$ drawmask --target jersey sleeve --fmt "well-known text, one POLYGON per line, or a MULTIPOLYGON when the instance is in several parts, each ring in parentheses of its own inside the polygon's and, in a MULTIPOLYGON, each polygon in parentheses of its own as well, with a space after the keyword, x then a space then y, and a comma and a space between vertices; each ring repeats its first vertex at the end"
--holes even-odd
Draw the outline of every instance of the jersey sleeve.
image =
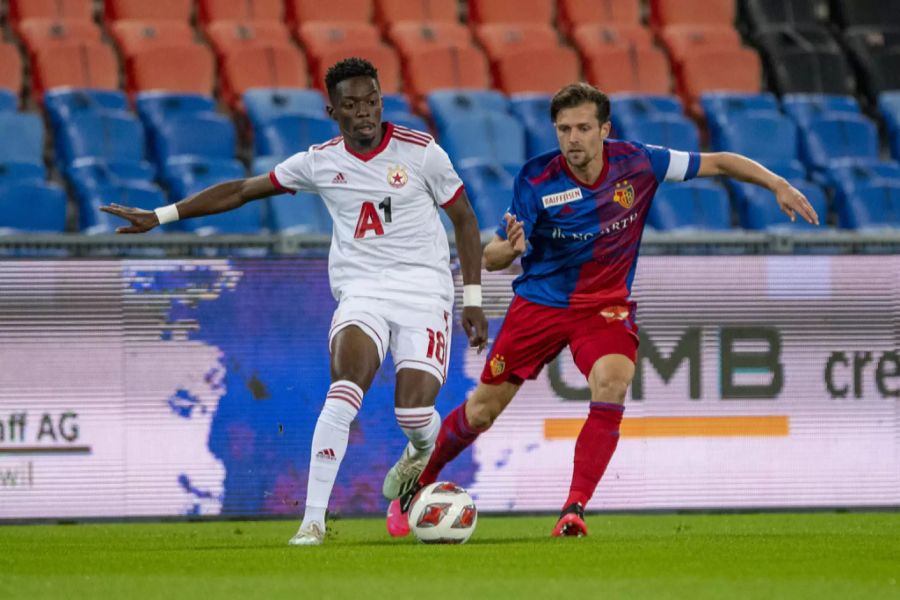
POLYGON ((673 150, 657 146, 645 145, 644 149, 648 153, 655 176, 658 182, 676 182, 685 181, 696 177, 699 169, 700 159, 700 154, 696 152, 689 152, 673 150))
POLYGON ((316 187, 314 183, 314 157, 311 151, 296 153, 280 163, 269 173, 269 177, 274 186, 281 190, 292 194, 298 191, 316 192, 316 187))
POLYGON ((432 140, 426 148, 422 168, 422 175, 429 190, 435 202, 444 209, 449 208, 460 196, 464 189, 463 183, 454 168, 446 152, 437 143, 432 140))
MULTIPOLYGON (((537 202, 533 188, 527 182, 521 173, 516 179, 514 184, 512 201, 506 212, 512 215, 523 224, 525 239, 529 239, 539 215, 540 207, 537 202)), ((506 222, 502 215, 496 232, 501 239, 506 239, 506 222)))

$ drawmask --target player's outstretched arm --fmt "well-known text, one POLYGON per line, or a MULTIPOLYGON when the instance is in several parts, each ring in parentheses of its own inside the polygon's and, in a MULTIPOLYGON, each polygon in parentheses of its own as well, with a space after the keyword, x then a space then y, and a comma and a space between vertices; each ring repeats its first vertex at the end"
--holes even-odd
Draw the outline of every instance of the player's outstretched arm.
POLYGON ((719 153, 701 153, 700 158, 700 164, 697 177, 726 176, 763 187, 769 190, 774 194, 780 208, 791 220, 795 222, 797 213, 809 223, 819 225, 818 216, 806 197, 786 180, 766 168, 760 164, 742 155, 728 152, 719 153))
POLYGON ((507 240, 503 239, 497 235, 488 243, 483 252, 484 268, 489 271, 495 271, 504 269, 511 265, 513 261, 525 251, 525 237, 523 224, 510 214, 505 214, 507 240))
POLYGON ((99 210, 128 220, 130 225, 117 228, 116 233, 140 233, 148 231, 161 224, 182 219, 214 214, 238 208, 249 201, 276 195, 284 191, 277 188, 266 174, 240 180, 229 181, 214 185, 180 202, 151 211, 114 204, 103 206, 99 210))
POLYGON ((454 226, 456 244, 461 266, 464 288, 464 297, 462 319, 462 326, 468 337, 470 346, 483 350, 487 342, 487 321, 482 310, 481 285, 481 262, 480 257, 481 249, 480 232, 478 222, 465 191, 461 191, 460 196, 445 210, 454 226))

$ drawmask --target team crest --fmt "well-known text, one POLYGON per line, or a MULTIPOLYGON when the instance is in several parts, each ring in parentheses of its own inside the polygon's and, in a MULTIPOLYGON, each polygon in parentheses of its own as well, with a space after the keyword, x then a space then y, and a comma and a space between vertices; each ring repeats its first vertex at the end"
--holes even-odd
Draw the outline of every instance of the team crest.
POLYGON ((505 361, 503 355, 495 355, 490 361, 490 367, 492 376, 496 377, 503 373, 505 369, 505 361))
POLYGON ((627 180, 626 180, 616 184, 616 188, 614 191, 613 200, 625 209, 629 209, 633 206, 634 200, 634 191, 633 186, 629 184, 627 180))
POLYGON ((402 165, 397 165, 388 169, 388 175, 387 180, 390 185, 395 188, 402 188, 408 181, 408 175, 406 170, 402 165))

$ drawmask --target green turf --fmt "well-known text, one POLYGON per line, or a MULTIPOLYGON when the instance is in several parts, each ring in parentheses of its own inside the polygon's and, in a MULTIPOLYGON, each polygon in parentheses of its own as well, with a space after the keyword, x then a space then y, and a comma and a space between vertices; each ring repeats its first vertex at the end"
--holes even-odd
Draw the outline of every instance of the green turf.
POLYGON ((227 598, 420 598, 427 600, 491 598, 734 598, 900 598, 900 513, 589 516, 590 537, 581 539, 550 539, 553 517, 503 517, 482 515, 474 538, 465 546, 427 546, 387 537, 381 520, 343 520, 333 523, 325 546, 317 547, 287 547, 286 542, 297 526, 292 521, 24 526, 0 526, 0 598, 197 598, 204 600, 227 598))

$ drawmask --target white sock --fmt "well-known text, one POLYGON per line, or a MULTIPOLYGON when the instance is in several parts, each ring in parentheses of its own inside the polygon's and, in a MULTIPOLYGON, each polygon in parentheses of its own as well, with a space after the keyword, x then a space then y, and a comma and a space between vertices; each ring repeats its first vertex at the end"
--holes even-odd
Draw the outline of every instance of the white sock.
POLYGON ((318 418, 312 441, 308 484, 304 517, 302 527, 315 522, 324 530, 326 510, 339 468, 347 449, 350 427, 360 408, 363 395, 361 388, 353 382, 344 380, 334 382, 330 387, 323 407, 318 418))
POLYGON ((399 425, 410 441, 410 451, 413 456, 429 451, 434 445, 440 429, 441 423, 440 416, 433 406, 413 408, 395 408, 395 414, 399 425))

